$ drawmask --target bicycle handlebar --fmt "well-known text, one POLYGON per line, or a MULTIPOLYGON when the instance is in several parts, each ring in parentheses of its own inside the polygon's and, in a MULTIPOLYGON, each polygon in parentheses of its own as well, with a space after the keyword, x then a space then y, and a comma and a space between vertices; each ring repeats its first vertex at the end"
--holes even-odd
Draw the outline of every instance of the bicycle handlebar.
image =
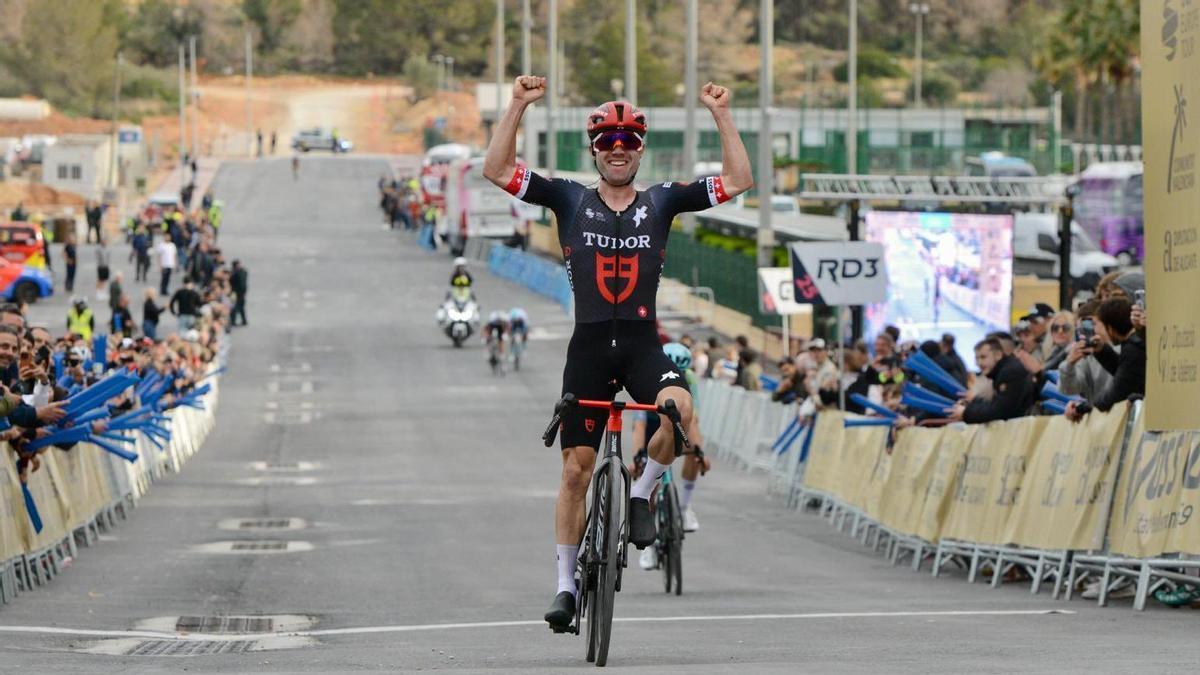
POLYGON ((675 457, 681 456, 685 449, 691 449, 691 444, 681 422, 681 415, 673 399, 666 400, 662 406, 628 402, 583 400, 577 399, 572 393, 567 393, 556 403, 551 421, 542 436, 545 447, 552 447, 562 421, 562 413, 569 407, 584 407, 611 410, 618 408, 622 410, 633 410, 657 413, 668 417, 674 427, 675 457))

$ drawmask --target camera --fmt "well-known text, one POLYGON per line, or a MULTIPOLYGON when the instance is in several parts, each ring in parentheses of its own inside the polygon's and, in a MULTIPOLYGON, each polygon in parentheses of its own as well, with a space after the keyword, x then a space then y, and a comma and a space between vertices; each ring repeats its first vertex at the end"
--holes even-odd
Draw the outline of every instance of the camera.
POLYGON ((1095 336, 1095 331, 1094 322, 1091 318, 1080 320, 1076 335, 1077 340, 1081 340, 1090 344, 1095 336))
POLYGON ((1145 302, 1145 289, 1139 289, 1135 291, 1135 300, 1134 304, 1140 308, 1144 311, 1146 307, 1145 302))
POLYGON ((52 353, 48 345, 43 345, 37 350, 34 362, 44 364, 49 363, 52 353))

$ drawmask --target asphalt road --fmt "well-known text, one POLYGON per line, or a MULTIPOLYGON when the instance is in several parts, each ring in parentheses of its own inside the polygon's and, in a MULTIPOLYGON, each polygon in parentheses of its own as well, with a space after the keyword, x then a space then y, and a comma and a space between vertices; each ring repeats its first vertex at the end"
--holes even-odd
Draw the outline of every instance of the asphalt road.
MULTIPOLYGON (((306 157, 300 180, 294 183, 286 160, 224 166, 215 184, 229 211, 221 244, 250 268, 249 328, 237 330, 215 431, 182 473, 159 482, 129 520, 49 585, 0 608, 0 672, 329 672, 433 669, 468 672, 558 672, 585 667, 583 638, 550 634, 540 619, 554 591, 552 516, 560 459, 537 439, 557 392, 570 319, 549 302, 477 270, 483 309, 522 304, 541 330, 521 372, 493 378, 478 343, 456 351, 432 324, 449 273, 448 258, 419 250, 405 234, 382 230, 373 186, 384 160, 306 157), (300 616, 273 624, 271 637, 201 636, 221 630, 212 624, 179 637, 175 618, 272 614, 300 616), (214 552, 222 541, 287 540, 290 550, 270 553, 214 552), (222 530, 223 520, 269 519, 300 530, 222 530), (186 656, 122 655, 134 651, 226 651, 186 656)), ((685 595, 663 595, 659 575, 630 569, 618 601, 609 668, 642 672, 1019 671, 1193 671, 1199 654, 1191 610, 1134 612, 1120 601, 1109 609, 1030 596, 1025 585, 994 589, 892 567, 816 517, 788 511, 764 497, 764 479, 719 466, 699 486, 695 503, 702 527, 685 545, 685 595)))

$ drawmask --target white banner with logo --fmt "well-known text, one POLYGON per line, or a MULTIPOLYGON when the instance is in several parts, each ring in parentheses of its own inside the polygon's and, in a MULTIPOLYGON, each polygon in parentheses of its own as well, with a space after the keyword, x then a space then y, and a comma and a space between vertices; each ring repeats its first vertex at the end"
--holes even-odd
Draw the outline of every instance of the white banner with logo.
POLYGON ((811 314, 811 305, 801 304, 795 301, 792 270, 786 267, 758 268, 759 282, 759 297, 760 311, 765 314, 788 316, 798 314, 811 314))
POLYGON ((886 301, 887 285, 883 245, 873 242, 802 243, 791 244, 792 271, 794 286, 793 298, 796 303, 818 305, 863 305, 886 301))

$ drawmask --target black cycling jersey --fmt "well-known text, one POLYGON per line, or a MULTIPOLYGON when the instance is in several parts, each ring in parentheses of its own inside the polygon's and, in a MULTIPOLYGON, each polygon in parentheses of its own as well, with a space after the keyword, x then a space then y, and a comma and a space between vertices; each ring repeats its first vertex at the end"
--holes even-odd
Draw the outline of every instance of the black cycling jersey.
POLYGON ((603 201, 597 190, 566 179, 548 180, 524 167, 518 167, 505 190, 527 202, 548 207, 555 213, 559 238, 575 300, 576 323, 622 320, 654 321, 655 317, 655 300, 666 252, 666 245, 673 219, 680 213, 707 209, 728 199, 719 177, 709 177, 690 184, 664 182, 638 192, 633 202, 621 212, 615 212, 603 201))

